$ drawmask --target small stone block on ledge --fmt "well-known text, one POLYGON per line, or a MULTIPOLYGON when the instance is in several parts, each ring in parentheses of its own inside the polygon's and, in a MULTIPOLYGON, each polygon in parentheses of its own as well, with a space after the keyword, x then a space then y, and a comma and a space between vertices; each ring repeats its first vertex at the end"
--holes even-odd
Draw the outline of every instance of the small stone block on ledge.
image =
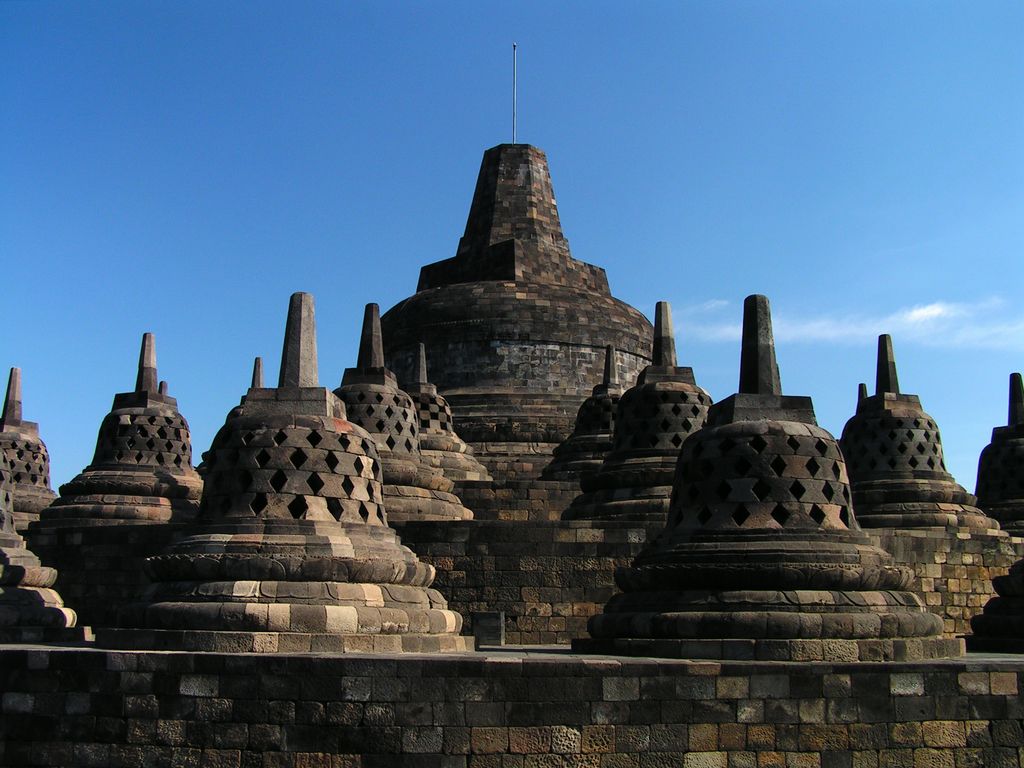
POLYGON ((478 612, 473 614, 473 631, 475 648, 479 649, 483 646, 505 646, 505 611, 495 611, 493 612, 478 612))

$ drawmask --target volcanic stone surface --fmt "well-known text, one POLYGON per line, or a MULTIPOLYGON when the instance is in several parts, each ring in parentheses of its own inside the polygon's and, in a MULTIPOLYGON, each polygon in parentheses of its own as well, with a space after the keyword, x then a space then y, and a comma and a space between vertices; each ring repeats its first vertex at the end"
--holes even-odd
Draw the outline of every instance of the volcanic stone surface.
POLYGON ((24 540, 14 527, 14 493, 11 467, 4 452, 0 452, 0 641, 7 642, 35 641, 53 639, 64 639, 65 631, 75 626, 76 616, 74 611, 65 607, 60 596, 52 587, 57 575, 53 568, 42 566, 38 558, 26 547, 24 540))
POLYGON ((420 452, 423 461, 440 470, 445 477, 454 482, 491 482, 492 478, 486 468, 474 457, 472 449, 455 433, 451 408, 446 399, 438 393, 436 386, 428 381, 425 347, 421 342, 419 346, 416 379, 405 387, 415 406, 418 419, 420 452))
POLYGON ((993 428, 991 442, 980 454, 976 491, 979 507, 999 522, 1002 528, 1014 535, 1024 535, 1024 389, 1020 372, 1010 375, 1009 390, 1009 412, 1007 426, 993 428))
POLYGON ((420 451, 418 410, 409 394, 399 388, 394 373, 384 365, 379 310, 377 304, 368 304, 365 311, 357 367, 346 369, 341 386, 334 392, 344 404, 351 421, 371 434, 376 442, 383 470, 384 496, 392 520, 459 520, 472 518, 472 514, 453 492, 454 484, 439 469, 424 461, 420 451))
POLYGON ((193 531, 147 562, 154 584, 141 605, 125 612, 126 624, 146 629, 109 631, 99 635, 100 642, 114 646, 175 647, 193 650, 282 651, 288 650, 367 651, 424 651, 465 650, 466 640, 458 636, 462 620, 431 587, 435 570, 421 563, 388 525, 382 490, 381 466, 373 437, 346 418, 344 405, 331 391, 318 387, 314 310, 310 294, 294 294, 291 299, 278 388, 250 388, 238 413, 221 427, 208 453, 208 468, 198 522, 193 531))
POLYGON ((459 432, 499 483, 515 477, 536 477, 550 461, 551 451, 571 434, 577 410, 601 375, 604 348, 611 343, 618 351, 619 375, 630 381, 649 361, 651 325, 638 311, 611 296, 604 269, 573 259, 562 231, 546 158, 541 150, 525 144, 501 144, 484 154, 465 230, 454 257, 422 267, 417 293, 389 310, 382 319, 388 363, 403 382, 413 378, 419 342, 425 343, 433 381, 449 402, 458 420, 459 432))
POLYGON ((40 516, 39 526, 139 524, 189 520, 195 516, 203 482, 192 467, 189 425, 178 410, 176 399, 159 392, 154 335, 146 333, 143 338, 135 391, 115 395, 111 412, 102 421, 92 462, 75 478, 60 487, 60 496, 40 516))
POLYGON ((711 407, 706 426, 684 443, 679 459, 669 521, 661 536, 615 577, 623 593, 611 598, 604 612, 589 621, 591 639, 573 643, 582 650, 639 655, 778 659, 883 660, 940 656, 960 653, 961 641, 940 639, 942 623, 908 590, 913 572, 893 565, 890 555, 873 545, 856 523, 843 456, 833 436, 817 425, 810 397, 782 396, 767 301, 764 296, 751 296, 745 301, 739 393, 711 407))
POLYGON ((606 349, 604 374, 601 383, 595 386, 591 394, 580 406, 572 435, 554 449, 554 458, 541 475, 543 480, 575 481, 598 470, 612 447, 617 405, 622 393, 622 388, 617 378, 615 363, 615 348, 609 345, 606 349))
POLYGON ((933 418, 924 411, 917 396, 900 393, 891 339, 887 334, 879 337, 876 389, 874 396, 859 399, 856 413, 845 425, 840 442, 849 470, 855 504, 860 522, 865 528, 909 528, 943 526, 961 527, 981 531, 999 529, 998 523, 976 506, 976 498, 955 482, 945 467, 939 430, 933 418))
POLYGON ((677 366, 670 308, 667 302, 659 302, 657 306, 653 356, 655 362, 643 370, 634 386, 623 394, 617 405, 612 449, 597 472, 581 478, 582 492, 563 513, 563 519, 595 519, 663 522, 667 518, 677 458, 684 441, 703 426, 713 399, 697 385, 691 368, 677 366))
POLYGON ((50 505, 56 497, 50 486, 50 468, 48 451, 39 434, 38 424, 22 419, 21 369, 11 368, 2 415, 0 419, 0 452, 5 454, 11 470, 14 524, 17 531, 23 532, 30 523, 38 519, 40 511, 50 505))

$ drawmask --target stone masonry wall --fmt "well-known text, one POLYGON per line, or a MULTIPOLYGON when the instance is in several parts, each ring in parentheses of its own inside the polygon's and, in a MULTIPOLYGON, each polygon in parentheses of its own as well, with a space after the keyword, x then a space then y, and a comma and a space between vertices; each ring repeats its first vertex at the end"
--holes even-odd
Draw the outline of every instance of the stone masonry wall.
POLYGON ((0 763, 6 766, 54 766, 280 768, 319 767, 560 768, 1019 768, 1024 762, 1024 705, 1019 694, 1024 665, 1021 661, 959 661, 925 664, 763 664, 581 658, 570 655, 472 654, 451 658, 338 656, 334 657, 118 652, 72 649, 4 649, 0 652, 0 763))

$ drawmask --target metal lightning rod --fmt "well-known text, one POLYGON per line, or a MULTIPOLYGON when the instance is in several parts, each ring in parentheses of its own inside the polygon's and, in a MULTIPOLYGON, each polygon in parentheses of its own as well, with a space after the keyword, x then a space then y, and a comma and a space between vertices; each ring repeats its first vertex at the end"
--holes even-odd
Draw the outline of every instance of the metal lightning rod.
POLYGON ((513 82, 512 105, 512 143, 516 144, 517 110, 517 45, 514 41, 512 45, 513 51, 513 82))

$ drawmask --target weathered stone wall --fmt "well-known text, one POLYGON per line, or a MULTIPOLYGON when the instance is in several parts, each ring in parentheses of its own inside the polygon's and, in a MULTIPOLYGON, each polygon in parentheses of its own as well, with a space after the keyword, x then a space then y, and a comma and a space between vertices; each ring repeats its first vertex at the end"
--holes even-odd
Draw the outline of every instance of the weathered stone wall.
POLYGON ((926 664, 860 664, 854 665, 679 662, 508 653, 441 658, 330 657, 118 652, 70 649, 14 650, 0 649, 0 764, 7 766, 222 766, 231 768, 425 766, 460 768, 857 768, 891 766, 911 768, 1019 768, 1024 762, 1023 704, 1019 694, 1024 667, 1021 661, 960 661, 926 664))
POLYGON ((983 607, 995 594, 992 583, 994 577, 1006 574, 1010 566, 1024 556, 1024 538, 1001 536, 961 528, 939 529, 902 529, 880 528, 865 530, 879 546, 892 554, 896 563, 912 567, 917 575, 911 590, 917 592, 931 611, 943 618, 945 635, 952 636, 971 634, 970 617, 981 612, 983 607))
POLYGON ((567 644, 586 635, 588 617, 600 613, 617 588, 613 580, 616 567, 629 565, 656 530, 625 523, 597 524, 591 521, 556 522, 532 521, 527 525, 514 522, 474 520, 456 523, 411 522, 395 525, 404 543, 416 552, 420 559, 438 569, 434 585, 448 600, 450 608, 464 615, 464 632, 471 632, 474 612, 505 611, 506 641, 511 644, 567 644))

